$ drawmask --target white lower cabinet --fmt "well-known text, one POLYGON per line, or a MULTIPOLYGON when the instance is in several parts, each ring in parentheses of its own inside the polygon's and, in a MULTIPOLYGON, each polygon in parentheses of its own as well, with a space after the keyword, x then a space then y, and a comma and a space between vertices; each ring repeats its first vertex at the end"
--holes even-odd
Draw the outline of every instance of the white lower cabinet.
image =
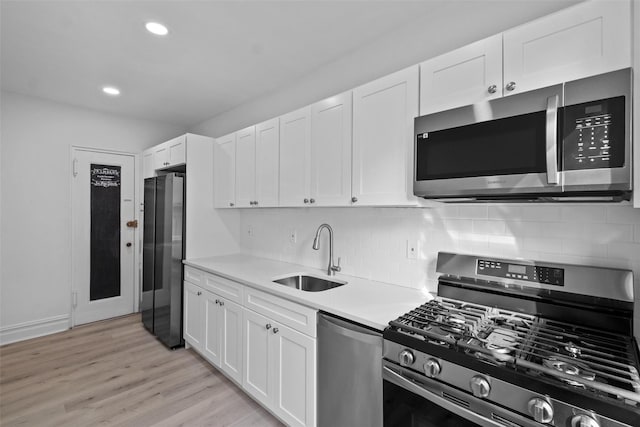
POLYGON ((184 298, 184 337, 186 342, 210 362, 238 384, 248 393, 289 426, 316 426, 316 311, 284 299, 190 267, 185 267, 184 298))
POLYGON ((209 361, 239 383, 242 381, 242 307, 238 304, 223 298, 218 295, 185 281, 184 294, 184 339, 209 361))
POLYGON ((247 392, 270 409, 290 426, 315 426, 316 343, 315 339, 294 330, 267 317, 245 308, 244 317, 245 361, 244 365, 243 386, 247 392))

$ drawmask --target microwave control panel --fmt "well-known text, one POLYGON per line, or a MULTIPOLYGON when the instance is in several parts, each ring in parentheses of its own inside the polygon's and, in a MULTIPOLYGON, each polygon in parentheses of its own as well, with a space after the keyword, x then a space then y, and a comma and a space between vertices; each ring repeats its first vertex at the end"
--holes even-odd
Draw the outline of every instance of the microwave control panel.
POLYGON ((561 110, 563 127, 563 170, 573 170, 607 168, 615 168, 624 166, 625 151, 625 96, 618 97, 567 106, 561 110))
POLYGON ((496 261, 477 259, 476 274, 509 279, 514 279, 559 286, 564 286, 564 269, 553 267, 508 263, 500 261, 496 261))

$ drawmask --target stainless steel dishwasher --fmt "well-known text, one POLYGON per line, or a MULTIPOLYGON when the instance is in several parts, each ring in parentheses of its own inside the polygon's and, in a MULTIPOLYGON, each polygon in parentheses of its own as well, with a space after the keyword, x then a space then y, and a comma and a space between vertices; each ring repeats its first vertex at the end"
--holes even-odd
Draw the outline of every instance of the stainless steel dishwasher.
POLYGON ((318 427, 383 427, 383 384, 381 371, 382 357, 382 333, 325 313, 318 315, 318 381, 318 427))

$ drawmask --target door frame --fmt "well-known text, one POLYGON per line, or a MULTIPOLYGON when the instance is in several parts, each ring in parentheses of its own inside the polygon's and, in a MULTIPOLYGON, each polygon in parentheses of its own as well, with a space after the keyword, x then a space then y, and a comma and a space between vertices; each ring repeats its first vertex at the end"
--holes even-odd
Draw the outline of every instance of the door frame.
POLYGON ((134 169, 133 173, 134 185, 134 194, 133 198, 134 214, 133 220, 138 220, 138 226, 134 231, 134 241, 137 247, 134 253, 134 257, 133 298, 134 302, 133 313, 139 312, 140 287, 141 279, 142 245, 140 229, 143 225, 141 221, 141 205, 139 205, 141 191, 142 191, 140 179, 142 171, 140 153, 135 153, 123 151, 103 149, 74 145, 69 145, 69 172, 68 170, 69 181, 70 201, 69 206, 69 218, 71 218, 70 237, 70 246, 71 250, 70 254, 69 271, 70 276, 69 287, 69 328, 76 326, 76 318, 74 307, 74 293, 77 289, 74 279, 74 255, 73 226, 75 219, 73 193, 73 184, 75 170, 74 155, 76 151, 83 151, 107 154, 121 155, 133 157, 134 161, 134 169))

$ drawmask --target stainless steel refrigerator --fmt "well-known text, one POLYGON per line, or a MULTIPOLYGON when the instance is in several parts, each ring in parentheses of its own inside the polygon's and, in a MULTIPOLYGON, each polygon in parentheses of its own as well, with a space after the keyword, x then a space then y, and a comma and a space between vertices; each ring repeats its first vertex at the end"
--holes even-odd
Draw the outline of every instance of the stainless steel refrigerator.
POLYGON ((182 336, 183 261, 184 247, 184 174, 172 173, 161 176, 145 179, 144 186, 143 270, 141 303, 142 319, 144 326, 169 348, 185 345, 182 336))

